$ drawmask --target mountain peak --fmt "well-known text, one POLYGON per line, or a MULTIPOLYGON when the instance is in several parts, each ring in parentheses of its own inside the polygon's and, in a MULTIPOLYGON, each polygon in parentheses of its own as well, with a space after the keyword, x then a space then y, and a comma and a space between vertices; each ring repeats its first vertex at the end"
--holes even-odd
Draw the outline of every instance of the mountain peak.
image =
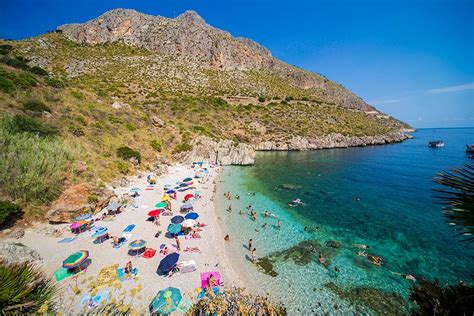
POLYGON ((193 10, 188 10, 183 13, 179 15, 176 19, 196 23, 205 23, 204 19, 195 11, 193 10))

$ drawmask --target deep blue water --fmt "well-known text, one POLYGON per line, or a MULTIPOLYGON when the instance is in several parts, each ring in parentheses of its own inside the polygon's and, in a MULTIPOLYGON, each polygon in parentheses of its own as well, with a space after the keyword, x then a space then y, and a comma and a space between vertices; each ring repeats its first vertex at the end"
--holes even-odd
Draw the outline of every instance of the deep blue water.
MULTIPOLYGON (((474 249, 465 248, 442 218, 441 207, 433 198, 434 176, 447 168, 459 166, 470 161, 465 152, 465 143, 474 143, 474 129, 422 129, 413 134, 415 138, 399 144, 342 149, 299 152, 274 152, 258 153, 255 165, 248 167, 231 167, 226 169, 221 178, 225 184, 221 190, 241 195, 242 199, 232 202, 234 209, 242 209, 251 202, 257 211, 270 210, 283 220, 284 228, 282 232, 271 227, 263 231, 259 225, 269 220, 260 218, 254 223, 235 214, 226 215, 227 228, 237 236, 238 240, 245 243, 250 235, 255 239, 260 255, 287 248, 302 240, 315 238, 323 244, 329 240, 338 240, 343 246, 333 259, 333 266, 338 266, 341 272, 336 279, 329 277, 326 270, 315 263, 307 266, 297 266, 287 261, 275 265, 280 275, 273 279, 263 278, 276 293, 279 287, 294 283, 297 279, 305 279, 306 285, 319 286, 323 283, 334 282, 343 287, 371 286, 384 291, 396 291, 406 298, 410 283, 391 272, 414 274, 418 277, 433 278, 452 283, 461 280, 471 283, 470 274, 474 272, 474 249), (370 245, 368 253, 380 256, 384 259, 383 267, 376 267, 363 258, 355 255, 354 242, 370 245), (445 148, 431 149, 426 146, 429 140, 442 139, 445 143, 445 148), (302 199, 307 205, 291 208, 286 204, 296 197, 302 199), (301 230, 305 226, 319 227, 319 232, 306 233, 301 230), (282 188, 283 184, 293 186, 292 190, 282 188), (256 192, 256 197, 250 196, 246 192, 256 192)), ((307 300, 319 299, 323 300, 331 295, 322 289, 315 292, 307 291, 307 300)), ((242 261, 249 273, 254 273, 255 267, 242 261)), ((222 208, 228 202, 221 200, 222 208)))

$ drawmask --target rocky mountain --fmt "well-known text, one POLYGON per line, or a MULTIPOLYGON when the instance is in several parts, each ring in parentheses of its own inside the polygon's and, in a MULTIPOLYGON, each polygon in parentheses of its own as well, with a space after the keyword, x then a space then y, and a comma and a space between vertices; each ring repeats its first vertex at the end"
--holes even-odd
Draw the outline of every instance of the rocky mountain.
MULTIPOLYGON (((93 44, 99 44, 119 42, 149 50, 171 58, 180 60, 187 64, 213 70, 220 70, 228 72, 262 72, 262 76, 273 76, 291 86, 304 91, 307 95, 317 97, 350 108, 365 110, 370 110, 369 106, 361 99, 344 88, 319 75, 302 70, 289 65, 273 57, 267 49, 249 39, 233 37, 227 32, 215 28, 209 25, 194 11, 187 11, 174 19, 143 14, 133 10, 123 9, 116 9, 107 12, 97 18, 82 24, 66 24, 58 28, 67 38, 78 43, 93 44)), ((253 93, 266 95, 273 92, 270 87, 261 88, 257 86, 253 93)))

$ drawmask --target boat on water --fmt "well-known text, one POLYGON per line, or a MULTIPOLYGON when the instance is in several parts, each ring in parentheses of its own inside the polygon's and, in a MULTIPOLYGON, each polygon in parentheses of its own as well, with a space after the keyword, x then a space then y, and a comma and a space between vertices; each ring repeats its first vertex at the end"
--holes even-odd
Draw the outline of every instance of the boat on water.
POLYGON ((436 141, 431 141, 428 143, 428 147, 433 148, 437 148, 444 147, 444 142, 440 140, 434 140, 436 141))
POLYGON ((474 144, 466 144, 466 153, 470 153, 474 154, 474 144))

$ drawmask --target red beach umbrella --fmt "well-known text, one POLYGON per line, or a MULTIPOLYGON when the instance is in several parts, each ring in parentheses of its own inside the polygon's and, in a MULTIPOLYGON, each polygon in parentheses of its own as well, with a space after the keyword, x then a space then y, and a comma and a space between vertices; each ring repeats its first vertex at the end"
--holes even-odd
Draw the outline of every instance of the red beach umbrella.
POLYGON ((148 214, 148 216, 153 217, 159 216, 161 212, 160 210, 156 209, 151 211, 148 214))
POLYGON ((194 195, 192 194, 187 194, 186 196, 185 194, 184 200, 187 201, 192 198, 194 198, 194 195))

